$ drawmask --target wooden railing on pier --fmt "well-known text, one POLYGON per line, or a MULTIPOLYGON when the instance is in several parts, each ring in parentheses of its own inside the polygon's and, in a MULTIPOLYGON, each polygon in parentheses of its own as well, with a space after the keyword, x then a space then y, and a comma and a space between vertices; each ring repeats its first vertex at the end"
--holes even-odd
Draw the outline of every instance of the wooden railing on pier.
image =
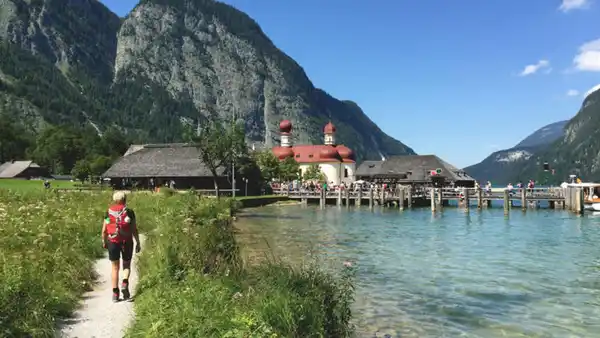
POLYGON ((479 188, 420 188, 400 187, 394 190, 335 190, 331 191, 289 190, 277 190, 274 194, 285 195, 292 199, 297 199, 307 202, 311 200, 319 200, 322 206, 332 200, 336 200, 338 205, 360 205, 366 200, 371 208, 375 205, 396 206, 400 208, 418 206, 426 206, 430 205, 433 211, 440 209, 449 201, 457 201, 459 206, 469 209, 472 200, 476 201, 477 208, 490 207, 493 201, 503 201, 505 211, 511 210, 515 201, 520 201, 520 207, 524 210, 530 207, 539 207, 540 202, 546 202, 550 208, 567 207, 573 211, 582 212, 584 203, 574 203, 579 200, 577 196, 582 196, 582 188, 570 186, 566 188, 554 187, 525 189, 493 189, 489 191, 479 188))

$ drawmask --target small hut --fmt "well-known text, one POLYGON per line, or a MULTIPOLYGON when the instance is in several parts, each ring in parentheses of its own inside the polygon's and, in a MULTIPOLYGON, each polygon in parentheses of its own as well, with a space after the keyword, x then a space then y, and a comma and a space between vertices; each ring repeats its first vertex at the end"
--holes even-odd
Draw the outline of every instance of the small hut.
POLYGON ((408 155, 404 156, 394 156, 382 161, 365 161, 357 168, 356 175, 357 180, 394 184, 432 186, 446 186, 453 185, 459 187, 474 187, 476 181, 464 171, 444 161, 435 155, 408 155))

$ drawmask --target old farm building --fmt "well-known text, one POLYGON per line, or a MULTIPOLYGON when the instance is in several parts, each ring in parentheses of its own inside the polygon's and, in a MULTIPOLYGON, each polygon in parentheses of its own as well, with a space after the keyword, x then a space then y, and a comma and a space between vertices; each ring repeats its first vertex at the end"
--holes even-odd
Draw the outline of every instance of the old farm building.
POLYGON ((394 156, 381 161, 365 161, 357 168, 356 175, 357 180, 363 180, 373 182, 380 182, 395 183, 417 185, 449 185, 453 184, 464 187, 473 187, 476 181, 464 171, 453 166, 434 155, 408 155, 406 156, 394 156))
MULTIPOLYGON (((111 183, 115 188, 136 187, 144 188, 151 186, 150 182, 154 180, 154 185, 161 186, 173 181, 176 189, 214 189, 213 177, 210 171, 199 158, 200 154, 196 147, 185 144, 149 144, 145 145, 132 145, 122 157, 111 166, 102 177, 111 179, 111 183)), ((231 183, 224 168, 220 168, 218 180, 219 189, 231 189, 231 183)))
POLYGON ((5 178, 13 178, 26 179, 44 177, 49 177, 50 175, 48 170, 31 161, 11 161, 0 165, 0 179, 5 178))

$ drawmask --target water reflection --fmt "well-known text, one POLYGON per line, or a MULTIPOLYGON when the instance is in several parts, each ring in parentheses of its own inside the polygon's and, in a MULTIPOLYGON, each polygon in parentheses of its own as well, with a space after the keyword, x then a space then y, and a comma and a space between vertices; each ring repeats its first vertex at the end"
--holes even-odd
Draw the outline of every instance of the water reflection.
POLYGON ((571 216, 567 212, 539 209, 522 213, 515 210, 506 218, 502 209, 478 210, 472 209, 470 215, 451 207, 433 215, 429 209, 397 211, 393 209, 345 208, 302 208, 294 207, 264 208, 242 215, 237 227, 241 229, 240 240, 250 245, 249 257, 268 250, 267 240, 276 257, 299 262, 317 255, 325 266, 336 267, 344 260, 355 260, 359 266, 355 315, 360 337, 372 337, 376 331, 379 337, 389 334, 394 337, 600 337, 600 252, 597 248, 600 238, 600 218, 571 216))

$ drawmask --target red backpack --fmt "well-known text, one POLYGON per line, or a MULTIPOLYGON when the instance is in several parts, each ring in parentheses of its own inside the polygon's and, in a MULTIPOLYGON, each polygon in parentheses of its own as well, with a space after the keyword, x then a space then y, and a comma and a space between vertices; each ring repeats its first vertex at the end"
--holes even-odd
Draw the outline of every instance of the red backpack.
POLYGON ((108 216, 107 221, 106 230, 108 234, 108 238, 111 242, 115 243, 119 243, 128 240, 132 237, 131 226, 131 220, 127 213, 127 209, 125 205, 118 204, 111 206, 108 210, 108 216))

